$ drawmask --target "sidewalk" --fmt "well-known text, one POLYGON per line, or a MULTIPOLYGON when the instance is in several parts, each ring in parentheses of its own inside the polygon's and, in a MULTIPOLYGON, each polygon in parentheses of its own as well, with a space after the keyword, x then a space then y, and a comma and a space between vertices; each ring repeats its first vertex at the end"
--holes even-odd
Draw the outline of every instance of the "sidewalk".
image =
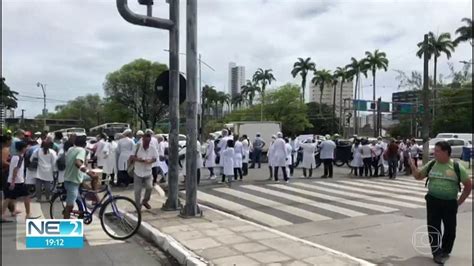
MULTIPOLYGON (((366 261, 358 259, 346 254, 283 233, 208 207, 200 205, 203 212, 203 217, 188 219, 178 217, 178 212, 165 212, 160 209, 166 199, 154 192, 150 203, 154 209, 142 211, 142 224, 140 232, 143 236, 153 241, 176 258, 183 265, 313 265, 375 265, 366 261)), ((133 198, 133 191, 121 191, 120 194, 133 198)))

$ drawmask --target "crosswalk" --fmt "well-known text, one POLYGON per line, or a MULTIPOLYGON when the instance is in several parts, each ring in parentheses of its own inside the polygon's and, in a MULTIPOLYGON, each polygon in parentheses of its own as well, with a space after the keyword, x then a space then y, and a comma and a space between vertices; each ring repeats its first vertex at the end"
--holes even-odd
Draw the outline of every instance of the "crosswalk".
MULTIPOLYGON (((84 245, 95 246, 118 244, 124 243, 124 241, 115 240, 109 237, 102 229, 99 217, 95 216, 93 220, 90 225, 84 225, 84 238, 85 242, 84 245)), ((15 230, 16 246, 16 250, 26 250, 26 237, 25 214, 24 203, 17 203, 17 210, 22 212, 16 216, 16 222, 14 223, 3 224, 2 227, 7 228, 12 231, 15 230)), ((39 219, 50 219, 49 210, 49 203, 39 203, 33 201, 30 206, 32 215, 35 216, 40 216, 39 219)))
MULTIPOLYGON (((425 197, 427 189, 422 182, 407 178, 399 178, 394 180, 380 179, 364 179, 318 180, 301 182, 295 181, 288 184, 274 183, 269 183, 261 185, 249 184, 244 184, 230 188, 224 187, 203 188, 198 191, 198 200, 203 204, 207 204, 272 227, 285 226, 310 222, 315 222, 397 212, 406 209, 425 209, 425 197)), ((466 204, 472 204, 472 195, 466 200, 466 204)))

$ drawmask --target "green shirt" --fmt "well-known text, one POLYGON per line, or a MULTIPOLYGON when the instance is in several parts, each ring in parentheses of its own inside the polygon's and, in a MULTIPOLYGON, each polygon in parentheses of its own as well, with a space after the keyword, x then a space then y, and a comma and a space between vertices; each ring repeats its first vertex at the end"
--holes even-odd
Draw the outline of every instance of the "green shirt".
POLYGON ((64 176, 64 180, 67 181, 79 184, 81 184, 83 180, 83 174, 75 164, 75 161, 78 160, 85 162, 86 158, 86 151, 84 148, 78 147, 71 147, 66 154, 66 166, 64 176))
MULTIPOLYGON (((458 193, 458 178, 454 170, 454 165, 453 160, 449 160, 451 162, 443 164, 436 162, 433 166, 429 174, 428 190, 428 194, 436 198, 446 200, 456 200, 458 193)), ((464 167, 459 163, 460 173, 460 183, 464 182, 469 179, 468 173, 464 167)), ((426 175, 427 170, 429 163, 428 163, 422 167, 421 171, 422 175, 426 175)))

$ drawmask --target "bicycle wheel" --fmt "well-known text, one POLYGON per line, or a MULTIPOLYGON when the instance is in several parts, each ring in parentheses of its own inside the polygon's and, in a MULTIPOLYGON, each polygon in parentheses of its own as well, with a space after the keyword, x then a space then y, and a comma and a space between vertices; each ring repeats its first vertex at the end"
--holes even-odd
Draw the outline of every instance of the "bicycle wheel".
POLYGON ((141 213, 134 201, 129 198, 122 196, 115 196, 111 199, 107 200, 101 208, 99 216, 101 221, 101 225, 105 233, 114 239, 121 240, 127 239, 135 234, 138 230, 141 223, 141 213), (132 220, 133 215, 136 218, 132 220))
POLYGON ((346 163, 346 161, 340 160, 335 160, 334 163, 336 166, 341 167, 346 163))
MULTIPOLYGON (((63 214, 64 209, 66 206, 66 194, 64 193, 57 193, 53 195, 53 196, 50 203, 50 215, 51 219, 63 219, 64 215, 63 214)), ((78 219, 82 212, 81 207, 80 209, 79 205, 76 199, 73 210, 70 217, 72 219, 78 219)))

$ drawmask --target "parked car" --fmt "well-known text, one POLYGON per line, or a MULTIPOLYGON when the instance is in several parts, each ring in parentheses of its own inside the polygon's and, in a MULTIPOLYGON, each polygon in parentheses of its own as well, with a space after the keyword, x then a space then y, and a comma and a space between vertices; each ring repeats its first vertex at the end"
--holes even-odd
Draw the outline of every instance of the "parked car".
POLYGON ((436 138, 447 139, 462 139, 467 141, 472 144, 472 133, 438 133, 436 137, 436 138))
POLYGON ((429 141, 429 150, 430 158, 434 158, 434 148, 436 143, 440 141, 447 141, 450 145, 452 150, 451 157, 454 158, 460 158, 462 157, 462 153, 463 147, 467 147, 471 146, 470 142, 467 140, 462 139, 458 138, 434 138, 429 141))

